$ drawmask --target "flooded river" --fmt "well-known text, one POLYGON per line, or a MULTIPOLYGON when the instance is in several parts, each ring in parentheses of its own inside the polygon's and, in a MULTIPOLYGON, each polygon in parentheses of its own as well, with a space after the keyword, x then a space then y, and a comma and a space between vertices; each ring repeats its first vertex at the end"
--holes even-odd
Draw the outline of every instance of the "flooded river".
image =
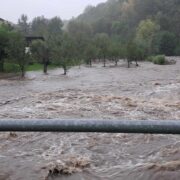
MULTIPOLYGON (((109 66, 104 69, 101 64, 96 64, 91 68, 83 66, 81 68, 76 67, 69 70, 68 76, 62 76, 62 69, 51 70, 48 75, 43 75, 42 72, 28 72, 26 80, 20 80, 17 78, 0 78, 0 118, 3 119, 41 119, 55 119, 59 118, 66 119, 110 119, 147 120, 151 119, 156 120, 180 120, 180 58, 176 58, 177 62, 176 65, 172 65, 160 66, 145 62, 140 63, 140 67, 125 68, 123 60, 118 67, 109 66)), ((0 133, 0 180, 105 180, 179 180, 180 174, 180 137, 171 135, 138 135, 126 134, 62 133, 0 133)))

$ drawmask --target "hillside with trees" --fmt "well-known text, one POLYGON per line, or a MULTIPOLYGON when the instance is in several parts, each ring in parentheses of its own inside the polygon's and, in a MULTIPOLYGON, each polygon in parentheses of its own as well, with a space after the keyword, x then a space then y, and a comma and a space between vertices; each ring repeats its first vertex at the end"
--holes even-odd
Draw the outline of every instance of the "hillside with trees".
MULTIPOLYGON (((154 50, 153 53, 159 53, 167 55, 180 55, 180 23, 179 19, 180 15, 180 0, 168 0, 166 1, 156 0, 109 0, 105 3, 101 3, 95 7, 89 6, 85 9, 84 13, 80 15, 77 19, 78 21, 90 24, 93 30, 94 34, 99 33, 105 33, 109 35, 113 39, 115 39, 123 43, 125 43, 135 37, 137 32, 140 28, 146 28, 148 29, 150 25, 155 26, 157 31, 153 36, 153 46, 155 46, 159 49, 154 50), (146 20, 148 22, 145 24, 146 20), (144 21, 144 27, 143 26, 144 21)), ((144 32, 148 38, 149 34, 144 32)))

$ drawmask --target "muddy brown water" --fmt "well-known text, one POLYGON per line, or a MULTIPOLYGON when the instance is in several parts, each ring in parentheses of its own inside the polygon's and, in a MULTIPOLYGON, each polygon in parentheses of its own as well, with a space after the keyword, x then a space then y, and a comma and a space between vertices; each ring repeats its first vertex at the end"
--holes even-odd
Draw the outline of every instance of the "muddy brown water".
MULTIPOLYGON (((55 118, 72 119, 125 119, 136 120, 134 119, 146 120, 150 119, 157 120, 161 119, 166 120, 180 120, 180 58, 172 58, 177 60, 176 65, 160 66, 145 62, 140 63, 140 67, 128 69, 124 66, 124 61, 120 62, 118 67, 109 67, 103 68, 101 64, 96 64, 91 68, 83 66, 80 69, 77 67, 71 69, 66 77, 62 75, 62 69, 51 70, 48 75, 44 75, 40 72, 28 72, 26 80, 19 80, 15 78, 0 79, 0 119, 29 119, 46 118, 51 119, 55 118)), ((98 180, 161 180, 179 180, 180 174, 180 137, 171 135, 134 135, 130 134, 66 133, 0 133, 0 180, 98 180)))

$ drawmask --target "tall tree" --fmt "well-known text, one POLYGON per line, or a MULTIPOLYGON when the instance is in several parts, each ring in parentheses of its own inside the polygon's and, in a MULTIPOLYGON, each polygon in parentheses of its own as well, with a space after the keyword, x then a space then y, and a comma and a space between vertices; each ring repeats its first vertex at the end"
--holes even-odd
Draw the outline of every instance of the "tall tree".
POLYGON ((53 18, 49 20, 48 25, 48 32, 51 36, 55 36, 61 34, 62 34, 62 30, 63 24, 62 20, 58 17, 53 17, 53 18))
POLYGON ((136 66, 138 66, 138 65, 137 61, 141 58, 142 54, 141 56, 141 52, 136 43, 132 40, 128 42, 126 49, 126 56, 128 64, 128 68, 130 68, 130 64, 133 60, 134 61, 136 62, 136 66))
POLYGON ((75 43, 73 39, 66 33, 64 33, 62 37, 57 39, 56 44, 54 44, 52 55, 52 58, 55 64, 60 66, 62 67, 64 71, 64 75, 68 74, 67 73, 67 70, 73 65, 74 65, 75 54, 76 50, 75 47, 75 43))
POLYGON ((105 68, 106 64, 106 59, 108 56, 108 51, 110 43, 110 40, 108 35, 104 33, 100 34, 97 34, 94 39, 94 43, 95 43, 97 49, 99 49, 99 58, 100 56, 103 60, 103 65, 105 68))
POLYGON ((31 27, 31 33, 36 36, 42 36, 47 39, 49 34, 48 33, 48 26, 49 20, 47 19, 43 16, 38 16, 40 17, 36 17, 32 20, 31 27))
POLYGON ((162 31, 164 32, 161 32, 159 36, 160 36, 159 47, 159 52, 160 54, 164 54, 168 56, 170 56, 174 55, 175 50, 177 42, 175 34, 172 33, 167 31, 162 31))
POLYGON ((77 59, 84 59, 84 53, 87 46, 89 42, 92 37, 92 29, 90 25, 86 23, 75 21, 73 20, 69 22, 67 29, 67 31, 69 35, 74 41, 76 44, 76 53, 77 51, 76 55, 77 59))
POLYGON ((25 39, 21 33, 17 32, 12 32, 10 36, 8 52, 9 57, 13 62, 14 63, 18 64, 20 68, 21 72, 21 77, 23 78, 25 75, 26 68, 25 70, 25 68, 28 63, 29 58, 29 54, 27 53, 25 53, 25 49, 26 45, 25 39))
POLYGON ((135 39, 137 44, 142 48, 147 56, 152 54, 153 52, 153 45, 154 45, 153 43, 155 39, 157 33, 160 29, 159 25, 156 24, 156 23, 149 19, 141 21, 137 29, 136 35, 136 39, 135 39))
POLYGON ((6 51, 8 47, 9 36, 8 27, 7 27, 4 25, 0 25, 0 72, 3 72, 4 70, 4 64, 5 58, 7 55, 6 51))
POLYGON ((28 18, 27 15, 23 14, 22 14, 20 18, 18 20, 18 25, 20 32, 24 34, 24 35, 28 35, 29 31, 30 31, 30 27, 28 22, 28 18))
POLYGON ((50 50, 46 42, 45 42, 41 40, 37 40, 37 41, 32 42, 31 47, 31 49, 30 47, 33 56, 38 62, 42 63, 44 67, 43 68, 44 75, 45 74, 47 74, 47 69, 50 62, 50 50))
POLYGON ((110 59, 115 62, 115 66, 119 65, 118 64, 119 59, 123 59, 125 56, 125 47, 123 47, 123 45, 117 42, 111 41, 108 52, 108 55, 109 59, 110 59))
POLYGON ((86 48, 85 53, 85 57, 86 61, 90 66, 91 68, 92 66, 92 61, 96 59, 97 58, 98 50, 95 46, 93 42, 90 42, 86 48))

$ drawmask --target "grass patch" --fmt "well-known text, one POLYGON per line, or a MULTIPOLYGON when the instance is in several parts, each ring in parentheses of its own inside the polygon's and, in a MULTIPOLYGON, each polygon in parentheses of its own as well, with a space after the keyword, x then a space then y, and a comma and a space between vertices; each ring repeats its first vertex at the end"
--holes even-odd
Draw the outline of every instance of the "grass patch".
MULTIPOLYGON (((16 73, 20 72, 20 68, 18 64, 9 63, 5 63, 4 66, 4 72, 7 73, 16 73)), ((26 71, 43 71, 43 64, 35 63, 27 66, 26 67, 26 71)), ((52 69, 57 68, 57 66, 53 64, 52 64, 48 66, 48 69, 52 69)))
MULTIPOLYGON (((43 64, 35 63, 34 64, 28 65, 26 69, 28 71, 41 71, 42 70, 43 72, 43 64)), ((57 66, 53 64, 49 64, 51 65, 48 65, 48 70, 51 69, 57 68, 57 66)))
POLYGON ((7 73, 16 73, 20 72, 20 69, 19 65, 10 63, 4 63, 4 71, 7 73))
POLYGON ((42 64, 34 63, 35 64, 28 65, 26 68, 27 71, 36 71, 43 70, 43 65, 42 64))

